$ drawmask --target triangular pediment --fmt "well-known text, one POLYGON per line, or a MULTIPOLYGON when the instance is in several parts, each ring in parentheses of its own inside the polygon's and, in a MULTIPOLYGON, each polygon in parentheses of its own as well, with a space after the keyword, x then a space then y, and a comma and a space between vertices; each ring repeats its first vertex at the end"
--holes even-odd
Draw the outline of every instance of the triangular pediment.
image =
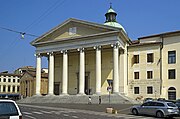
POLYGON ((81 20, 74 19, 70 18, 72 19, 69 19, 58 26, 54 28, 40 37, 34 40, 31 44, 34 45, 49 42, 64 40, 66 40, 79 37, 80 38, 82 37, 95 35, 104 33, 108 33, 113 31, 117 31, 121 30, 121 29, 113 27, 108 26, 101 24, 94 23, 81 20))

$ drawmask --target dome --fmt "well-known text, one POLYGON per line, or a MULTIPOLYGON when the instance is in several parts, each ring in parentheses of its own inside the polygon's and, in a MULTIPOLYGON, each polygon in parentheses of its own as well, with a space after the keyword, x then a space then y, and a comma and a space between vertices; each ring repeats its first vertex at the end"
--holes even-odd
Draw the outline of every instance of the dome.
POLYGON ((126 32, 123 26, 116 21, 116 18, 117 14, 113 9, 111 5, 110 6, 110 7, 105 15, 106 19, 105 23, 103 24, 106 25, 115 27, 120 28, 126 33, 126 32))
POLYGON ((124 32, 126 33, 126 32, 123 26, 120 24, 116 22, 107 22, 105 23, 104 24, 104 25, 111 26, 123 29, 124 32))

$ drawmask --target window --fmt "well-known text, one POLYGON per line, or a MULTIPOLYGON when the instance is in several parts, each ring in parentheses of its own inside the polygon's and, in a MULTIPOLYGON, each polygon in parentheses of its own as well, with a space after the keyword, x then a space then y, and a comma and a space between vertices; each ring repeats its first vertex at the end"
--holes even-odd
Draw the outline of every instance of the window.
POLYGON ((17 86, 17 92, 19 92, 20 88, 21 87, 17 86))
POLYGON ((8 92, 10 92, 10 90, 11 86, 8 86, 8 92))
POLYGON ((77 31, 77 28, 75 27, 71 27, 73 28, 69 28, 69 35, 75 35, 77 31))
POLYGON ((139 94, 139 87, 134 87, 134 94, 139 94))
POLYGON ((147 56, 147 61, 148 63, 152 63, 154 58, 153 57, 153 53, 148 53, 147 56))
POLYGON ((168 64, 175 64, 176 62, 176 51, 168 51, 168 64))
POLYGON ((12 92, 15 92, 15 86, 13 86, 12 92))
POLYGON ((1 84, 0 86, 0 93, 1 91, 1 84))
POLYGON ((13 79, 13 82, 15 82, 15 79, 13 79))
POLYGON ((20 81, 18 78, 17 82, 19 83, 20 81))
POLYGON ((169 69, 168 72, 168 79, 175 79, 176 78, 175 69, 169 69))
POLYGON ((147 79, 152 79, 153 77, 153 71, 147 71, 147 79))
POLYGON ((4 77, 3 82, 6 82, 6 78, 5 79, 4 77))
POLYGON ((3 92, 6 92, 6 85, 3 85, 3 92))
POLYGON ((11 79, 8 79, 8 82, 11 82, 11 79))
POLYGON ((153 88, 154 87, 151 86, 147 87, 147 94, 153 94, 153 88))
POLYGON ((134 62, 133 60, 134 63, 132 64, 138 64, 139 62, 139 55, 134 55, 134 58, 133 56, 134 62))
POLYGON ((139 72, 134 72, 134 79, 139 79, 139 72))

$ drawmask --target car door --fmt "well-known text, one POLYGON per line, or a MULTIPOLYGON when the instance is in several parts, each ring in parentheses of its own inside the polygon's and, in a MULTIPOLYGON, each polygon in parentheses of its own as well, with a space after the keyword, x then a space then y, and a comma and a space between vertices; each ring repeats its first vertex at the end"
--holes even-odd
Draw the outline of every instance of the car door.
POLYGON ((150 107, 150 103, 152 102, 144 102, 146 103, 142 104, 139 110, 140 114, 148 114, 148 111, 150 107))

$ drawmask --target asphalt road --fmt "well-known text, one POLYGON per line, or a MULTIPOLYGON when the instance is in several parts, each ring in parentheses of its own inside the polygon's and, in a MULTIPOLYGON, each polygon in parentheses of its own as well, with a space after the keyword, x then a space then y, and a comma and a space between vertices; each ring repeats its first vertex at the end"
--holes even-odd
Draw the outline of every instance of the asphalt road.
POLYGON ((105 110, 107 105, 95 105, 69 104, 35 104, 31 105, 23 104, 19 104, 20 107, 23 114, 23 119, 138 119, 155 119, 152 117, 140 116, 136 116, 129 114, 129 108, 127 105, 115 106, 120 107, 118 108, 122 110, 118 110, 118 114, 111 114, 105 113, 105 110))

